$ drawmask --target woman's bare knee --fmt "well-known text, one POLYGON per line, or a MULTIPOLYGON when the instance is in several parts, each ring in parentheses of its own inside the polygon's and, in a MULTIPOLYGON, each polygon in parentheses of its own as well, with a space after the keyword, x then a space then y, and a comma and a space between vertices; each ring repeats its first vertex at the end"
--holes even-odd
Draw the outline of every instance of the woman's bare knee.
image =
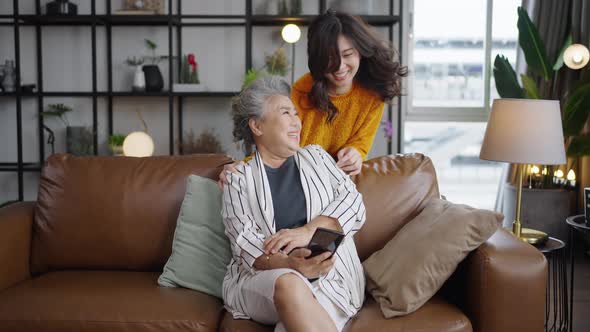
POLYGON ((275 281, 274 296, 273 300, 276 306, 289 305, 295 305, 299 302, 308 299, 313 296, 312 292, 302 279, 294 273, 286 273, 281 276, 275 281))

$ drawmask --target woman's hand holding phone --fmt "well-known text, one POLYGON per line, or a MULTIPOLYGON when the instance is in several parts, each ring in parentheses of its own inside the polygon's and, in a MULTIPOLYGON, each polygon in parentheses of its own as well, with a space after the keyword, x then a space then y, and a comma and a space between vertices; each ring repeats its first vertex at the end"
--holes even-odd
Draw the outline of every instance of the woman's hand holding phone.
POLYGON ((328 273, 332 268, 336 259, 331 252, 325 252, 319 255, 313 257, 309 257, 311 254, 311 250, 304 248, 299 248, 292 251, 289 255, 288 261, 289 267, 299 272, 305 277, 310 279, 319 277, 328 273))

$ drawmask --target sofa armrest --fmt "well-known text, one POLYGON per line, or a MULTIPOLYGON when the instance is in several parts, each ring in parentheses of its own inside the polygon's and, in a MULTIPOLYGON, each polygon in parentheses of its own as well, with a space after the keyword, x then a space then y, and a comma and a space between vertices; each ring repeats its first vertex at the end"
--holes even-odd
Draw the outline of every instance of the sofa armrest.
POLYGON ((32 227, 34 212, 35 202, 21 202, 0 208, 0 291, 11 286, 20 281, 30 278, 30 259, 32 227))
POLYGON ((467 257, 461 269, 464 274, 461 279, 465 282, 462 291, 463 309, 470 319, 475 331, 479 332, 528 331, 535 332, 544 330, 546 285, 547 279, 547 262, 543 254, 532 246, 519 240, 505 229, 500 229, 486 242, 467 257))

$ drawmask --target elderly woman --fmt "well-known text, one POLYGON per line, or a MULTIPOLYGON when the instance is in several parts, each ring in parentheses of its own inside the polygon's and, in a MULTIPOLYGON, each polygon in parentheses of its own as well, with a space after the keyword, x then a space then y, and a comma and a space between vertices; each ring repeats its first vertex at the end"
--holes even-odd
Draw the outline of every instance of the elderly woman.
POLYGON ((340 331, 346 323, 363 305, 365 283, 363 271, 352 236, 361 228, 365 220, 365 208, 360 194, 351 180, 336 164, 331 156, 316 144, 300 148, 301 123, 296 110, 290 99, 290 87, 282 78, 269 76, 257 80, 233 100, 234 139, 256 144, 256 153, 250 161, 237 167, 237 172, 226 171, 227 183, 223 190, 223 215, 226 233, 231 243, 233 256, 223 283, 223 296, 226 308, 238 319, 252 319, 263 324, 277 324, 276 331, 340 331), (312 257, 306 247, 318 226, 343 232, 346 236, 333 256, 328 252, 312 257))

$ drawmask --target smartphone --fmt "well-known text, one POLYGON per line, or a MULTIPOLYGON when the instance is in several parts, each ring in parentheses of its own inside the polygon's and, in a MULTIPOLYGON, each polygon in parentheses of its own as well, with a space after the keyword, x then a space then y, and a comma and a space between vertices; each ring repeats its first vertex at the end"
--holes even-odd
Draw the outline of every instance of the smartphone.
POLYGON ((332 253, 331 257, 336 251, 340 244, 344 238, 344 234, 340 232, 334 230, 318 227, 315 232, 307 247, 307 249, 311 250, 311 255, 307 258, 313 257, 328 251, 332 253))

